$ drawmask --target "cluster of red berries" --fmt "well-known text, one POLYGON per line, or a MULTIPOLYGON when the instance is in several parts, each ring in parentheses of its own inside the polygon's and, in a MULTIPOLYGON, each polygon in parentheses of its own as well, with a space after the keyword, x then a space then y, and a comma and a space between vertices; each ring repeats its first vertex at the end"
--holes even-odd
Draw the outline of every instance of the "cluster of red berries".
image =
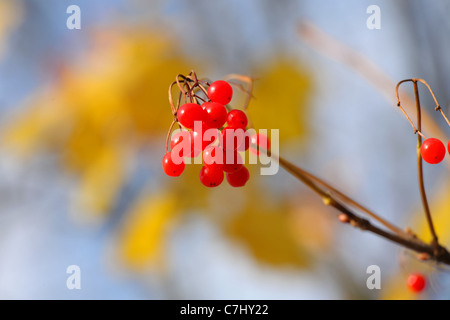
MULTIPOLYGON (((246 130, 248 122, 247 116, 242 110, 234 109, 228 112, 225 106, 231 101, 233 93, 232 88, 228 82, 221 80, 212 83, 207 90, 207 96, 209 100, 200 105, 196 103, 185 103, 178 108, 176 116, 179 124, 188 130, 181 130, 173 135, 170 143, 171 151, 166 153, 163 159, 163 171, 170 176, 180 176, 186 167, 182 157, 196 157, 202 153, 203 165, 199 176, 201 183, 208 187, 216 187, 222 183, 226 173, 226 178, 229 184, 234 187, 244 186, 249 179, 249 171, 243 164, 243 160, 239 153, 248 150, 251 144, 268 148, 269 141, 266 136, 259 134, 250 137, 246 130), (175 148, 184 141, 189 146, 190 154, 184 154, 183 149, 175 148), (181 160, 177 162, 173 161, 176 157, 181 160)), ((259 154, 259 150, 251 149, 254 153, 259 154)))
MULTIPOLYGON (((433 138, 429 138, 424 141, 420 149, 421 155, 424 160, 428 163, 433 164, 437 164, 441 162, 444 158, 446 153, 446 149, 444 145, 439 139, 433 138)), ((448 150, 450 154, 450 140, 448 144, 448 150)))

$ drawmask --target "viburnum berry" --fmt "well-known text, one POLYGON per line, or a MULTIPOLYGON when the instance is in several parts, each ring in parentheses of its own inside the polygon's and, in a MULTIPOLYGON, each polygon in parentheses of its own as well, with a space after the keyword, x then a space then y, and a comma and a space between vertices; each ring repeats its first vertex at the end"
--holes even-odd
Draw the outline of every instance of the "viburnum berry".
POLYGON ((177 115, 178 122, 185 127, 193 130, 195 121, 199 121, 203 122, 204 120, 205 115, 204 111, 200 105, 193 103, 187 103, 182 105, 178 108, 177 115))
POLYGON ((246 115, 243 111, 236 109, 234 109, 227 113, 226 123, 227 121, 228 126, 235 128, 238 128, 245 129, 248 123, 248 120, 246 115))
POLYGON ((178 164, 177 164, 173 161, 171 152, 167 152, 163 158, 162 163, 163 169, 166 174, 172 177, 176 177, 181 175, 185 168, 185 164, 183 160, 178 164))
POLYGON ((232 99, 233 91, 231 85, 227 82, 222 80, 218 80, 218 81, 213 82, 209 87, 207 91, 208 96, 211 101, 220 103, 224 105, 228 104, 231 100, 232 99))
POLYGON ((244 142, 245 137, 245 133, 243 129, 238 128, 238 129, 231 127, 227 127, 222 130, 221 135, 221 140, 220 142, 224 150, 235 150, 239 148, 244 142))
POLYGON ((249 179, 249 173, 248 169, 244 166, 243 165, 240 169, 235 172, 231 172, 226 174, 226 178, 229 184, 234 187, 241 187, 245 185, 249 179))
POLYGON ((268 152, 265 150, 269 150, 271 145, 270 140, 265 134, 259 133, 254 135, 251 138, 251 142, 252 146, 250 146, 250 151, 255 154, 259 155, 261 151, 268 152), (256 145, 257 147, 256 148, 252 145, 256 145))
POLYGON ((407 284, 410 290, 417 293, 423 291, 426 286, 426 279, 422 274, 418 273, 414 273, 409 275, 407 280, 407 284))
POLYGON ((220 166, 211 165, 213 166, 203 166, 200 172, 199 178, 200 178, 201 183, 207 187, 215 187, 219 186, 222 182, 224 178, 224 174, 220 166))
POLYGON ((223 171, 227 172, 228 173, 232 172, 236 172, 243 167, 243 162, 242 158, 238 152, 234 150, 225 150, 223 153, 223 171))
POLYGON ((433 138, 429 138, 424 141, 421 146, 420 151, 422 157, 427 163, 434 164, 440 163, 444 158, 446 153, 446 150, 444 145, 439 139, 433 138))
POLYGON ((203 153, 203 162, 205 166, 219 166, 222 171, 223 169, 223 150, 221 147, 217 146, 207 146, 203 153))
POLYGON ((196 147, 196 139, 198 139, 201 147, 201 142, 197 136, 196 132, 183 130, 176 133, 172 136, 171 143, 171 147, 172 153, 180 147, 179 154, 180 157, 189 157, 193 158, 198 156, 202 150, 196 147), (183 140, 187 138, 187 142, 183 142, 186 140, 183 140))
POLYGON ((226 108, 223 104, 216 102, 206 102, 202 104, 203 111, 204 110, 205 111, 205 115, 204 122, 207 128, 220 128, 226 123, 227 119, 227 112, 226 108))
MULTIPOLYGON (((172 152, 176 146, 178 146, 183 143, 183 144, 180 148, 178 156, 182 157, 189 157, 193 158, 199 155, 201 151, 202 150, 196 150, 194 147, 193 131, 189 131, 183 130, 176 133, 172 136, 170 144, 172 152), (187 143, 184 143, 184 139, 187 139, 187 143), (185 149, 189 147, 189 150, 185 149)), ((178 149, 177 147, 176 150, 178 149)))
POLYGON ((214 128, 206 129, 205 130, 202 126, 202 131, 201 135, 198 131, 194 130, 192 132, 192 136, 194 140, 195 149, 201 151, 205 150, 205 148, 216 141, 220 135, 220 131, 219 130, 214 128))

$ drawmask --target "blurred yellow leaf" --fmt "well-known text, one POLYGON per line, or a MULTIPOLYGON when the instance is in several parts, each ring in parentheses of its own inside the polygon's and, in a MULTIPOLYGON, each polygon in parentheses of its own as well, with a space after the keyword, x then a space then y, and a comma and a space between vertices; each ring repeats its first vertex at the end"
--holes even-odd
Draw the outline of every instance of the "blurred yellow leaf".
POLYGON ((297 62, 282 59, 270 64, 258 74, 253 93, 256 99, 252 100, 249 109, 249 114, 256 128, 272 129, 280 129, 280 141, 284 141, 304 135, 308 132, 308 126, 307 119, 309 107, 309 99, 312 95, 312 82, 311 75, 301 69, 297 62))
POLYGON ((125 152, 121 153, 121 149, 114 146, 105 146, 94 153, 95 157, 91 158, 91 163, 88 169, 84 171, 80 179, 80 185, 76 192, 75 203, 90 214, 94 214, 98 218, 111 210, 111 206, 115 203, 114 199, 118 198, 118 194, 123 183, 124 177, 123 158, 126 154, 125 152))
POLYGON ((163 256, 165 239, 170 226, 176 216, 176 199, 172 194, 162 193, 151 195, 145 194, 140 197, 128 214, 122 230, 119 235, 119 246, 118 251, 120 256, 127 266, 136 271, 142 271, 148 267, 160 264, 163 256))
POLYGON ((42 88, 27 101, 25 111, 16 117, 6 129, 3 138, 3 144, 18 151, 23 155, 28 156, 40 152, 53 152, 62 156, 62 169, 80 176, 80 189, 76 198, 82 210, 99 214, 106 213, 114 203, 118 189, 124 178, 124 148, 132 154, 153 139, 162 139, 173 118, 168 102, 167 93, 168 87, 178 73, 191 71, 189 65, 178 52, 175 41, 163 33, 149 32, 142 30, 112 31, 96 33, 93 50, 89 51, 82 66, 64 66, 60 71, 60 81, 50 88, 42 88))
POLYGON ((226 231, 230 236, 243 244, 258 261, 276 266, 285 266, 290 265, 304 267, 308 265, 308 258, 303 250, 294 237, 290 225, 290 220, 287 214, 288 206, 279 201, 270 202, 264 197, 257 193, 255 189, 247 189, 247 203, 243 211, 237 214, 229 221, 225 227, 226 231))
POLYGON ((293 199, 290 199, 291 201, 288 217, 291 231, 298 244, 315 253, 324 254, 326 250, 332 250, 334 245, 334 237, 336 233, 336 219, 335 212, 329 212, 334 210, 324 205, 318 198, 311 198, 305 195, 300 194, 293 199))

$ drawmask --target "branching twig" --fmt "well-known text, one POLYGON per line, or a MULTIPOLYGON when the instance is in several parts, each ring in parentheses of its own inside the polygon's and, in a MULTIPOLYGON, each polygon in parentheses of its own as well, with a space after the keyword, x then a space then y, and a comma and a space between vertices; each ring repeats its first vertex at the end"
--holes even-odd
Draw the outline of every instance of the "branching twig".
MULTIPOLYGON (((421 107, 419 94, 418 87, 418 82, 423 83, 427 87, 433 98, 436 104, 435 110, 441 110, 440 106, 432 90, 426 81, 422 79, 417 79, 413 78, 400 81, 396 86, 396 90, 397 104, 413 127, 416 133, 420 133, 422 129, 422 124, 421 107), (401 105, 398 90, 400 85, 406 82, 412 82, 414 87, 414 94, 416 103, 417 123, 417 129, 411 120, 408 115, 403 109, 401 105)), ((432 245, 439 251, 439 246, 438 237, 435 230, 426 194, 423 175, 423 163, 421 154, 420 150, 422 143, 422 137, 424 137, 422 134, 418 135, 417 150, 418 176, 418 180, 422 203, 427 221, 432 237, 432 245)), ((445 120, 448 121, 448 119, 444 116, 445 120)))
POLYGON ((368 220, 359 216, 346 205, 335 198, 331 192, 322 188, 312 181, 309 177, 304 174, 304 170, 298 167, 281 157, 272 154, 271 156, 277 159, 281 166, 321 197, 325 205, 333 207, 347 216, 350 224, 364 231, 372 232, 373 233, 408 249, 413 250, 420 254, 427 253, 430 258, 436 261, 450 265, 450 253, 443 247, 438 244, 437 251, 435 246, 427 244, 421 240, 414 236, 406 235, 401 235, 384 230, 374 225, 368 220))

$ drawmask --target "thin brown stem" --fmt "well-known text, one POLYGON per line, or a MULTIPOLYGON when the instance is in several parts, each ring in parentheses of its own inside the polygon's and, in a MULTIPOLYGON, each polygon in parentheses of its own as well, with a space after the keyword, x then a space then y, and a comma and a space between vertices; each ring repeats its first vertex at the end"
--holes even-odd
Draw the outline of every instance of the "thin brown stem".
POLYGON ((332 186, 327 183, 321 179, 306 171, 300 168, 297 169, 303 173, 303 174, 315 182, 321 185, 332 193, 333 193, 347 203, 356 208, 364 212, 371 217, 379 222, 383 225, 388 229, 400 235, 407 235, 404 231, 398 227, 395 226, 386 220, 362 205, 332 186))
POLYGON ((371 232, 379 236, 398 244, 399 245, 419 253, 425 253, 429 255, 431 259, 450 265, 450 254, 444 247, 438 246, 438 250, 436 250, 435 246, 429 245, 417 238, 406 235, 401 235, 384 230, 374 225, 368 220, 361 217, 355 213, 348 207, 337 199, 329 192, 323 189, 311 180, 308 176, 304 175, 304 170, 298 167, 281 157, 272 154, 271 156, 277 159, 282 167, 302 182, 313 191, 321 197, 325 205, 330 206, 336 209, 347 216, 350 224, 364 231, 371 232))
MULTIPOLYGON (((423 173, 423 162, 420 150, 422 143, 422 138, 419 134, 417 144, 417 151, 418 173, 418 180, 421 197, 422 203, 427 221, 432 237, 432 243, 436 248, 438 245, 438 238, 434 227, 425 189, 423 173)), ((417 82, 414 78, 413 82, 415 99, 416 100, 417 122, 418 129, 420 132, 422 124, 420 100, 417 82)))

